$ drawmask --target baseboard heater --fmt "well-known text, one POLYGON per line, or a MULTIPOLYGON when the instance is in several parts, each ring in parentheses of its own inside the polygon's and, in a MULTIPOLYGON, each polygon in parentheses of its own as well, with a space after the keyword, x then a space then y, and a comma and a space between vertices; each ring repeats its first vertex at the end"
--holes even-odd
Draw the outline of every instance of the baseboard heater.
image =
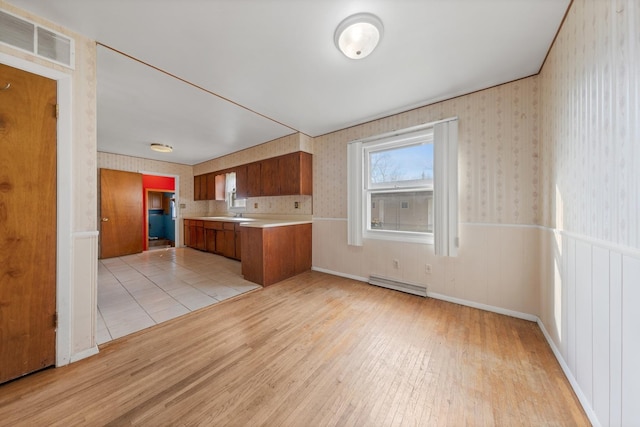
POLYGON ((425 285, 419 285, 403 282, 398 281, 386 278, 379 276, 372 275, 369 279, 368 283, 374 285, 391 289, 407 293, 425 297, 427 296, 427 291, 425 285))

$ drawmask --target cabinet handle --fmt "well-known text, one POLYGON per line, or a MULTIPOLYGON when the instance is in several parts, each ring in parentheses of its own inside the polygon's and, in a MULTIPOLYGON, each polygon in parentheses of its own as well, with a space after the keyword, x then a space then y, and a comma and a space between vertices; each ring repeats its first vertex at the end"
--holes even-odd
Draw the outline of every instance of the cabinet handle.
POLYGON ((102 220, 102 222, 108 222, 109 220, 109 218, 105 217, 103 217, 102 220))

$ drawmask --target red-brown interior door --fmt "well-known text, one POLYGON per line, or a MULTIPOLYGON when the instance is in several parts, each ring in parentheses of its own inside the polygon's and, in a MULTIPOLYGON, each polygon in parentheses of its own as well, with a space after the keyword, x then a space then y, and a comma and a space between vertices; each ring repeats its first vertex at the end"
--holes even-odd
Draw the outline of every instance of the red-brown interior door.
POLYGON ((143 185, 142 174, 108 169, 100 169, 100 258, 109 258, 143 252, 143 208, 142 191, 143 185))
POLYGON ((0 64, 0 383, 55 364, 56 264, 56 182, 56 99, 57 83, 52 80, 0 64))

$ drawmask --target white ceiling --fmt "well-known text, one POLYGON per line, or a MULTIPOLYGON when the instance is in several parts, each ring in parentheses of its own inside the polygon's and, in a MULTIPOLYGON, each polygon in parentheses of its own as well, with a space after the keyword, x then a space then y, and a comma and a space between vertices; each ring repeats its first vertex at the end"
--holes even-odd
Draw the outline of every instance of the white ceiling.
POLYGON ((538 73, 571 0, 134 0, 8 0, 15 5, 92 38, 102 45, 98 49, 98 149, 102 151, 188 164, 194 164, 299 131, 312 137, 538 73), (349 61, 333 45, 334 30, 343 19, 356 12, 372 12, 383 21, 384 35, 379 46, 368 58, 349 61), (174 146, 172 154, 160 154, 149 151, 151 141, 174 146))

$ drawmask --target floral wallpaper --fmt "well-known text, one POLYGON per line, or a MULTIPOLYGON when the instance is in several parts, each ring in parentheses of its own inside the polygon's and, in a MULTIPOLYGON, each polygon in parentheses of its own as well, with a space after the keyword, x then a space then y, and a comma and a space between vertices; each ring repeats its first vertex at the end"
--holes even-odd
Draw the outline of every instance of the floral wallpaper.
POLYGON ((314 216, 321 218, 347 218, 346 196, 346 145, 350 141, 455 116, 459 118, 459 180, 460 190, 459 209, 461 222, 520 224, 539 224, 540 214, 539 152, 540 148, 538 119, 539 97, 539 82, 537 76, 520 80, 367 123, 316 138, 314 144, 314 216))
POLYGON ((640 249, 640 101, 640 5, 637 0, 597 1, 575 0, 540 75, 542 91, 542 156, 544 169, 541 175, 544 196, 541 209, 543 224, 605 241, 640 249))

